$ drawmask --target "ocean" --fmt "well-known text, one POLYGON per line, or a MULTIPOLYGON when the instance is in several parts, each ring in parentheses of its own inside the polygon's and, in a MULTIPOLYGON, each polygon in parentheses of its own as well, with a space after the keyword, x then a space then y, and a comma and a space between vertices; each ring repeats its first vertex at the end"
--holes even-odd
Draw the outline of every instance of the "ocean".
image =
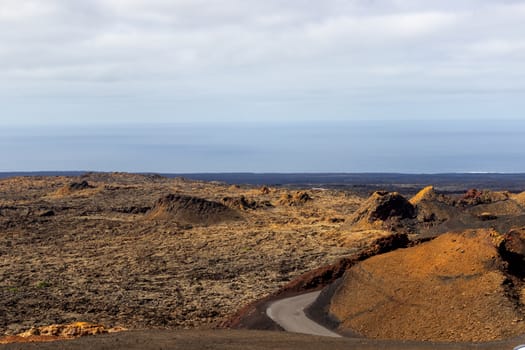
POLYGON ((75 170, 174 173, 228 172, 370 172, 425 173, 484 172, 525 173, 525 121, 391 121, 314 122, 294 123, 196 123, 107 125, 31 126, 24 127, 4 126, 0 128, 0 171, 70 171, 75 170))

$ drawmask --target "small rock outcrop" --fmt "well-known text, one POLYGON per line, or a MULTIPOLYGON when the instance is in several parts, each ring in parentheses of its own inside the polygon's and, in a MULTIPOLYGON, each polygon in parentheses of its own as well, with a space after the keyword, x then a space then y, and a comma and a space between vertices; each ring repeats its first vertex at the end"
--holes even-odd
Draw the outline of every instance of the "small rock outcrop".
POLYGON ((525 228, 520 229, 514 229, 510 231, 505 236, 503 244, 504 251, 512 253, 517 255, 521 257, 521 258, 525 258, 525 228))
POLYGON ((402 227, 402 221, 415 218, 416 214, 415 207, 403 196, 396 192, 377 191, 372 194, 360 207, 357 211, 348 218, 346 227, 355 230, 384 229, 391 229, 401 225, 402 227))
POLYGON ((224 197, 221 202, 225 205, 235 209, 246 210, 255 210, 261 208, 268 208, 274 206, 268 201, 263 201, 259 202, 255 200, 247 198, 244 195, 239 197, 224 197))
POLYGON ((102 325, 88 323, 86 322, 77 322, 72 324, 60 325, 54 325, 38 327, 31 328, 31 329, 23 333, 19 334, 20 337, 41 336, 50 336, 70 338, 71 337, 78 337, 90 335, 94 335, 108 333, 108 328, 102 325))
POLYGON ((86 181, 83 181, 79 182, 74 182, 70 183, 67 187, 70 191, 76 191, 83 190, 91 188, 94 188, 94 186, 92 186, 86 181))
POLYGON ((227 221, 237 220, 241 218, 240 214, 236 211, 220 203, 196 197, 176 194, 170 194, 159 199, 147 215, 148 219, 172 220, 180 224, 189 225, 203 225, 205 226, 227 221))
MULTIPOLYGON (((525 228, 518 229, 514 229, 510 231, 505 235, 501 245, 500 246, 500 253, 501 255, 507 263, 508 270, 513 281, 512 285, 516 286, 522 284, 525 277, 525 228)), ((516 295, 522 305, 525 305, 525 288, 521 292, 516 295)))
POLYGON ((72 182, 66 185, 59 189, 56 193, 56 195, 60 196, 64 196, 71 195, 77 193, 81 193, 84 191, 89 190, 95 188, 95 186, 93 186, 86 181, 84 180, 85 181, 77 182, 72 182))
POLYGON ((469 189, 463 196, 460 200, 459 203, 464 205, 471 206, 483 204, 489 204, 508 200, 510 197, 510 193, 506 192, 500 192, 484 190, 481 191, 476 189, 469 189))
POLYGON ((72 339, 85 336, 96 335, 125 331, 125 328, 119 327, 109 328, 103 325, 84 322, 76 322, 69 324, 58 324, 46 326, 34 327, 22 333, 15 335, 0 337, 0 344, 21 343, 37 343, 72 339))
POLYGON ((483 212, 478 215, 478 218, 483 221, 490 221, 495 220, 499 217, 498 216, 492 213, 488 212, 483 212))
POLYGON ((262 186, 260 189, 260 194, 265 195, 270 194, 271 191, 269 187, 265 186, 262 186))
POLYGON ((411 204, 415 206, 417 214, 417 224, 419 227, 419 231, 430 230, 434 229, 438 226, 447 222, 459 216, 458 209, 453 206, 453 200, 445 195, 439 194, 436 192, 433 186, 427 186, 410 199, 411 204))
POLYGON ((307 192, 303 191, 298 191, 292 194, 288 193, 283 194, 279 200, 279 204, 285 206, 301 206, 308 202, 312 200, 312 198, 307 192))
POLYGON ((513 194, 511 197, 514 201, 522 207, 525 208, 525 192, 520 192, 522 193, 513 194))

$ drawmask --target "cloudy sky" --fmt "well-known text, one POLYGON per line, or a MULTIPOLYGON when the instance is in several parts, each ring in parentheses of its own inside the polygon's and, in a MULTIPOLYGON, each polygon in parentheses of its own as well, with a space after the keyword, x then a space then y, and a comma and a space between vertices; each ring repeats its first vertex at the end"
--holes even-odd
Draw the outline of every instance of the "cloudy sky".
POLYGON ((522 119, 525 105, 525 1, 453 0, 428 1, 416 0, 154 0, 0 0, 0 123, 4 125, 51 123, 243 121, 269 121, 401 119, 522 119))

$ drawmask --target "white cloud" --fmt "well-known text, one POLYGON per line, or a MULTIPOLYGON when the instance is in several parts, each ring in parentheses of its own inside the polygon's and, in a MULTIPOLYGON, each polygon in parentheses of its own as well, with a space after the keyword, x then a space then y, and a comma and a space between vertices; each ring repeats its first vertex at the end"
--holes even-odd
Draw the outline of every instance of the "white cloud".
POLYGON ((473 43, 466 48, 474 56, 485 58, 493 56, 506 56, 520 54, 522 59, 525 54, 525 40, 518 40, 496 39, 473 43))
POLYGON ((313 38, 323 40, 339 40, 343 39, 350 40, 354 42, 365 42, 380 40, 402 39, 424 37, 446 29, 457 21, 457 15, 444 13, 433 12, 414 13, 359 17, 350 16, 331 18, 320 24, 314 23, 307 28, 307 33, 313 38))
POLYGON ((137 101, 161 96, 166 99, 193 98, 197 103, 206 104, 206 99, 248 96, 254 101, 272 99, 297 101, 295 96, 310 96, 310 91, 342 106, 351 102, 359 104, 365 93, 379 102, 391 91, 436 94, 440 91, 463 89, 491 86, 495 90, 525 86, 516 72, 525 72, 524 49, 525 5, 518 1, 496 3, 488 0, 442 1, 388 0, 384 1, 356 0, 329 0, 320 2, 307 0, 278 1, 274 0, 91 0, 81 1, 59 0, 0 0, 0 90, 20 97, 33 94, 37 88, 57 101, 70 94, 99 96, 101 92, 135 96, 137 101), (341 92, 361 91, 350 102, 341 92))
POLYGON ((52 3, 46 3, 41 1, 29 0, 3 0, 0 4, 0 21, 11 21, 28 20, 42 16, 52 15, 57 9, 52 3))

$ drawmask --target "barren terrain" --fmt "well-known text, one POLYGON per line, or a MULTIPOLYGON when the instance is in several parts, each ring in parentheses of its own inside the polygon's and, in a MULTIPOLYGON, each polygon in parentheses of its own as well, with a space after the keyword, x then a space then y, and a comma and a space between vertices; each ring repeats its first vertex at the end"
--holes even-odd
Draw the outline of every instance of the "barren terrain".
POLYGON ((80 177, 23 177, 0 180, 0 324, 0 333, 15 334, 37 326, 84 321, 128 328, 210 328, 241 306, 269 294, 302 273, 329 263, 352 252, 352 247, 343 245, 336 234, 342 220, 359 205, 361 198, 341 192, 307 190, 308 199, 284 189, 233 186, 151 176, 120 174, 90 174, 80 177), (219 215, 234 213, 236 219, 220 222, 209 220, 214 211, 205 206, 203 213, 209 217, 194 215, 183 222, 170 215, 170 209, 158 202, 170 194, 185 195, 196 199, 197 207, 190 207, 190 212, 206 201, 220 204, 219 215))
MULTIPOLYGON (((525 194, 472 189, 456 195, 445 195, 428 186, 411 198, 398 193, 381 191, 364 196, 347 191, 314 187, 292 188, 245 185, 241 186, 148 175, 88 173, 80 176, 17 177, 0 180, 0 334, 43 335, 42 340, 119 330, 154 330, 209 329, 220 327, 280 329, 265 316, 268 301, 328 286, 310 311, 316 317, 328 311, 333 326, 334 316, 341 331, 372 338, 448 341, 489 341, 523 334, 523 294, 525 257, 525 194), (449 231, 459 232, 452 239, 449 231)), ((259 338, 259 345, 278 346, 263 341, 263 333, 209 332, 205 336, 227 342, 227 337, 241 345, 252 335, 259 338)), ((198 348, 197 336, 190 333, 160 333, 156 344, 184 339, 198 348)), ((333 346, 399 346, 403 344, 356 340, 335 342, 333 346)), ((110 341, 134 341, 139 333, 124 332, 122 336, 103 336, 110 341)), ((303 343, 298 336, 284 336, 283 342, 300 348, 303 343)), ((424 348, 428 345, 414 344, 415 348, 424 348)))

